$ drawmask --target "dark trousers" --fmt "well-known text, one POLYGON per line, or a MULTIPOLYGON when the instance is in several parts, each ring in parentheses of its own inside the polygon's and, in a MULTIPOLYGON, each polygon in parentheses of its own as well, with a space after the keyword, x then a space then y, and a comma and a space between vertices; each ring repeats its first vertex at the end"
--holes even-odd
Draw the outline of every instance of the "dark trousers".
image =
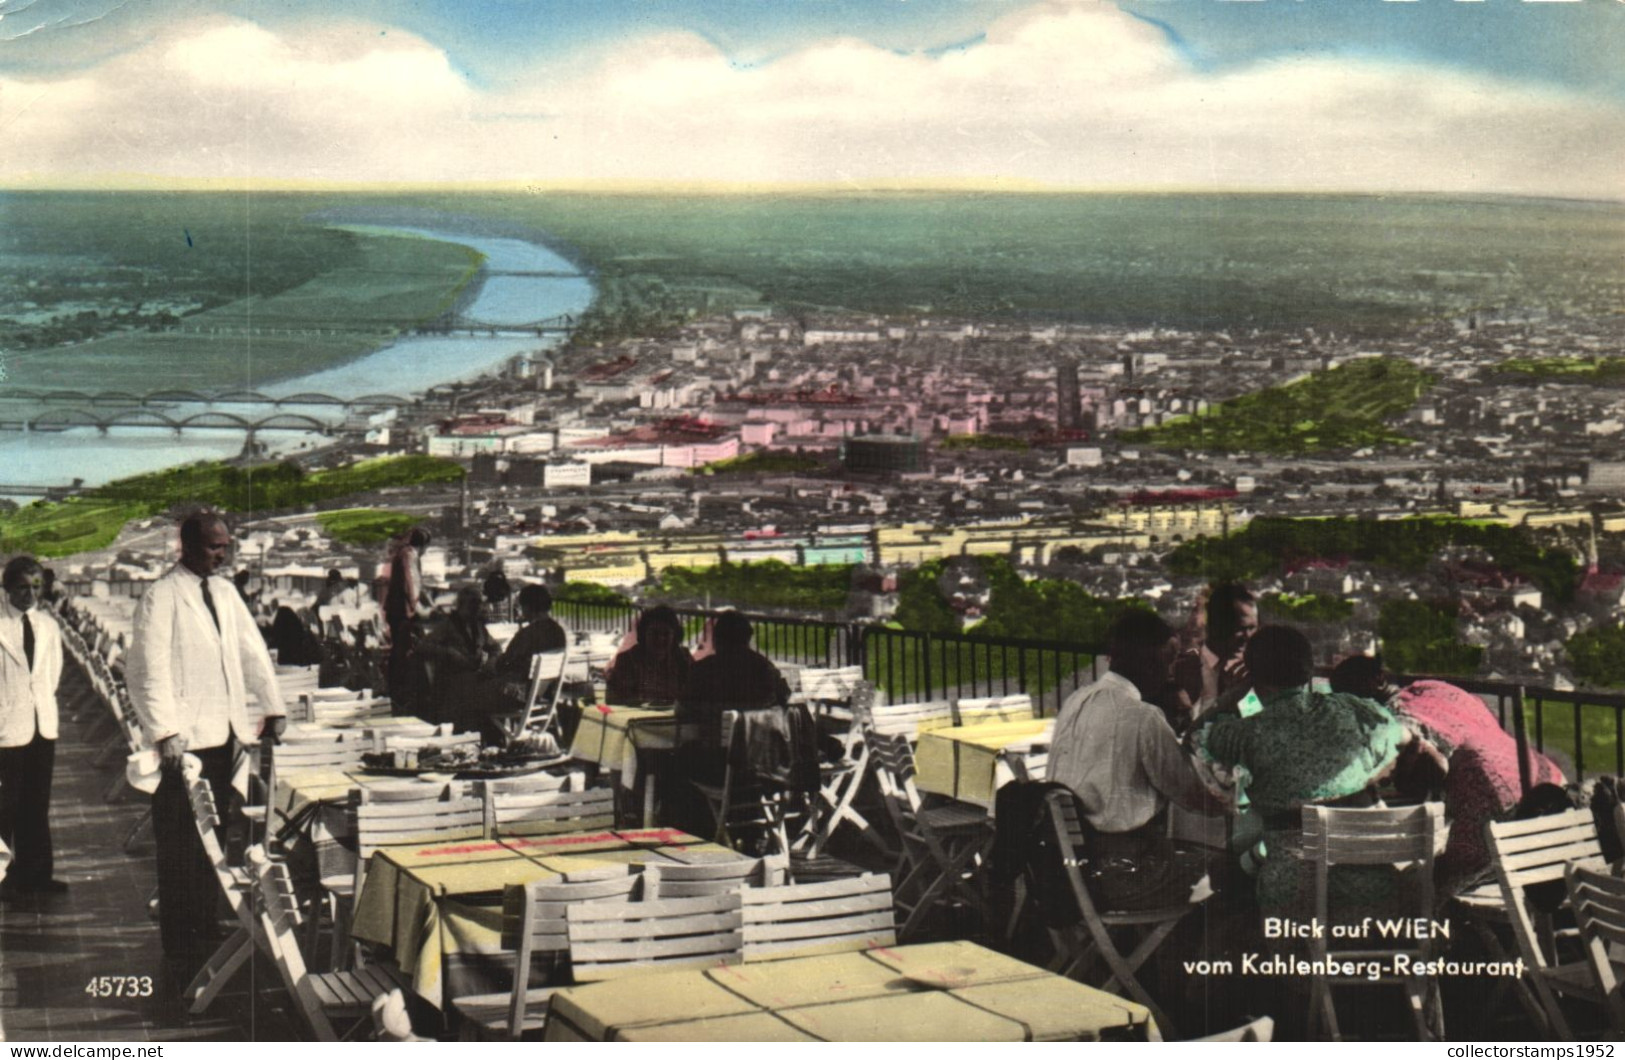
MULTIPOLYGON (((156 849, 161 938, 166 957, 199 963, 209 955, 219 934, 216 917, 221 887, 200 839, 185 782, 178 770, 164 770, 153 798, 153 826, 156 849)), ((202 775, 212 789, 220 819, 226 822, 234 794, 230 784, 236 744, 231 739, 222 747, 190 751, 203 763, 202 775)))
POLYGON ((43 884, 54 875, 53 850, 48 818, 51 793, 56 741, 44 738, 36 732, 31 742, 20 747, 0 748, 0 838, 12 849, 13 861, 7 878, 17 885, 43 884))
MULTIPOLYGON (((386 677, 388 694, 397 706, 408 700, 409 667, 415 620, 408 617, 389 619, 390 643, 386 677)), ((403 713, 397 709, 395 713, 403 713)))

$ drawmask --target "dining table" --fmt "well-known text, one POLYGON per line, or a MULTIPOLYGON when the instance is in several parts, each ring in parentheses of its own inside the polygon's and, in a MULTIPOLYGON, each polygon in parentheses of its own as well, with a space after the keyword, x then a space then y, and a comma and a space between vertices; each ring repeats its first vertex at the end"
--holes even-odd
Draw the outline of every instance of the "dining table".
POLYGON ((541 836, 458 839, 380 848, 369 861, 352 922, 352 937, 388 950, 415 993, 439 1009, 456 997, 511 990, 513 953, 502 948, 503 888, 560 878, 567 873, 611 866, 737 860, 743 855, 671 828, 606 829, 541 836))
POLYGON ((996 1042, 1161 1039, 1147 1008, 966 940, 862 949, 850 952, 641 974, 561 989, 552 996, 544 1036, 547 1041, 963 1041, 996 1042))
POLYGON ((1026 766, 1035 756, 1046 754, 1053 732, 1054 719, 1006 720, 920 731, 915 753, 916 785, 920 791, 939 794, 992 810, 999 788, 1015 779, 1043 779, 1026 766))
POLYGON ((635 801, 641 808, 631 813, 647 828, 653 824, 655 813, 655 785, 653 780, 660 758, 674 750, 677 743, 675 708, 668 706, 624 706, 593 702, 584 705, 569 753, 572 758, 614 773, 618 776, 620 788, 635 795, 635 801))

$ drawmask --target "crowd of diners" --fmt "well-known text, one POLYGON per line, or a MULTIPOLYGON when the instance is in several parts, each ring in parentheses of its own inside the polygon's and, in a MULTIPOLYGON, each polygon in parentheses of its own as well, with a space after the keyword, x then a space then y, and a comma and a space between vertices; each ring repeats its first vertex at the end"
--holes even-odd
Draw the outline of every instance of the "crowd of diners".
MULTIPOLYGON (((1374 655, 1350 655, 1319 678, 1311 643, 1304 633, 1288 625, 1259 625, 1254 596, 1238 583, 1215 586, 1184 636, 1151 611, 1124 611, 1109 634, 1110 673, 1067 699, 1057 716, 1046 779, 1075 793, 1094 852, 1085 869, 1104 909, 1158 909, 1214 891, 1201 932, 1188 934, 1177 949, 1214 958, 1293 948, 1260 934, 1266 918, 1307 924, 1316 908, 1312 864, 1304 855, 1303 807, 1373 807, 1440 802, 1450 826, 1447 844, 1434 862, 1434 892, 1444 917, 1454 896, 1493 881, 1484 823, 1571 805, 1560 766, 1538 751, 1525 749, 1529 788, 1521 776, 1518 745, 1482 699, 1443 680, 1425 679, 1399 685, 1374 655), (1165 817, 1171 808, 1229 818, 1228 850, 1195 852, 1172 841, 1165 817)), ((1395 867, 1347 866, 1330 873, 1329 913, 1333 923, 1361 923, 1364 917, 1416 915, 1416 872, 1395 867)), ((1184 984, 1189 993, 1272 1014, 1288 1033, 1301 1028, 1306 996, 1273 983, 1261 992, 1237 983, 1184 984)), ((1476 940, 1464 931, 1451 944, 1472 947, 1476 940)))
MULTIPOLYGON (((1480 698, 1439 679, 1396 685, 1377 657, 1352 655, 1318 678, 1310 640, 1290 625, 1260 625, 1253 595, 1240 584, 1214 586, 1182 632, 1149 610, 1124 609, 1110 629, 1108 672, 1066 698, 1055 720, 1044 783, 1072 794, 1085 825, 1084 877, 1103 909, 1128 911, 1206 899, 1204 918, 1172 948, 1179 955, 1220 957, 1261 947, 1258 928, 1265 917, 1305 919, 1313 906, 1299 818, 1304 806, 1360 807, 1440 800, 1453 827, 1435 866, 1437 894, 1445 899, 1490 878, 1483 823, 1516 813, 1529 796, 1523 775, 1548 796, 1567 782, 1558 764, 1530 749, 1520 769, 1518 745, 1480 698), (1228 850, 1184 848, 1169 835, 1169 807, 1230 820, 1228 850)), ((234 749, 282 731, 276 707, 253 733, 244 708, 250 690, 264 703, 280 704, 269 646, 287 663, 323 664, 323 683, 387 689, 397 710, 505 740, 501 719, 524 706, 531 656, 567 647, 569 635, 552 616, 548 588, 493 579, 459 588, 448 612, 434 608, 419 566, 429 535, 417 527, 390 544, 380 624, 345 626, 336 613, 358 589, 334 571, 309 612, 259 606, 245 580, 217 577, 232 540, 221 516, 200 511, 181 525, 181 561, 141 599, 125 671, 135 710, 166 771, 154 800, 165 950, 193 966, 218 934, 178 772, 182 755, 195 755, 226 805, 234 749), (521 623, 505 648, 488 632, 489 609, 513 602, 521 623)), ((601 695, 609 705, 674 706, 681 739, 662 790, 663 823, 701 830, 707 818, 686 781, 717 778, 724 768, 724 713, 791 716, 790 686, 770 659, 751 648, 752 624, 736 611, 714 617, 697 652, 685 648, 685 625, 668 606, 644 609, 606 674, 601 695)), ((0 629, 0 835, 17 859, 0 895, 67 890, 52 874, 49 829, 43 825, 56 729, 54 676, 36 657, 61 650, 42 566, 27 556, 5 566, 0 629)), ((1338 870, 1330 898, 1334 918, 1359 918, 1401 908, 1414 883, 1398 868, 1338 870)), ((1238 1018, 1269 1011, 1290 1028, 1301 999, 1284 1002, 1243 984, 1181 983, 1163 979, 1190 1004, 1211 1007, 1216 991, 1238 1018)))

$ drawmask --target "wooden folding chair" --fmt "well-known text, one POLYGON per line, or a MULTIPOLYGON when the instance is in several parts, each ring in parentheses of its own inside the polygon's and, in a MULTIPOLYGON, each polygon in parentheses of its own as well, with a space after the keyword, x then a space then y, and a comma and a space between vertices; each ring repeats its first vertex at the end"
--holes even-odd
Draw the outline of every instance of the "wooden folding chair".
MULTIPOLYGON (((1402 809, 1340 809, 1306 805, 1301 812, 1305 859, 1314 865, 1314 918, 1320 925, 1333 925, 1329 903, 1331 871, 1336 866, 1408 865, 1411 876, 1405 883, 1415 895, 1414 914, 1417 923, 1430 921, 1434 914, 1433 865, 1439 838, 1443 831, 1443 805, 1434 803, 1402 809)), ((1317 974, 1312 981, 1310 1034, 1323 1028, 1333 1041, 1341 1038, 1332 993, 1333 986, 1403 985, 1420 1040, 1444 1040, 1444 1018, 1437 976, 1336 976, 1317 974)), ((1409 959, 1411 965, 1432 960, 1437 949, 1430 934, 1407 947, 1380 949, 1368 947, 1334 948, 1324 933, 1309 940, 1314 961, 1380 962, 1389 969, 1400 955, 1409 959)))
POLYGON ((874 839, 867 820, 853 805, 867 771, 868 747, 862 736, 864 721, 869 715, 876 697, 876 688, 870 683, 860 679, 853 685, 849 698, 843 701, 840 712, 825 711, 824 728, 845 726, 836 734, 841 746, 840 756, 830 759, 820 755, 820 783, 816 805, 807 820, 807 827, 793 845, 798 852, 805 851, 809 857, 817 858, 827 843, 843 824, 851 824, 861 836, 874 839))
POLYGON ((1585 957, 1614 1035, 1625 1036, 1625 998, 1622 994, 1622 963, 1613 956, 1625 946, 1625 881, 1600 868, 1590 868, 1572 864, 1565 869, 1566 887, 1575 916, 1585 957))
POLYGON ((1028 694, 1015 694, 1003 696, 961 699, 954 702, 954 724, 960 726, 978 725, 1006 721, 1025 721, 1034 719, 1035 715, 1032 699, 1028 694))
MULTIPOLYGON (((355 900, 363 885, 369 860, 378 849, 393 845, 423 844, 444 840, 480 839, 485 837, 485 817, 482 799, 458 795, 442 801, 436 788, 426 785, 427 798, 408 801, 369 801, 364 788, 347 808, 357 848, 353 870, 325 876, 319 881, 327 896, 332 925, 332 961, 336 968, 350 963, 349 928, 355 900)), ((309 928, 313 940, 320 927, 314 923, 309 928)))
POLYGON ((982 913, 987 906, 972 875, 975 862, 993 837, 986 810, 957 801, 926 808, 914 783, 914 756, 905 735, 882 736, 872 731, 864 735, 870 750, 870 761, 888 814, 903 846, 894 874, 900 881, 896 888, 896 903, 906 916, 898 934, 906 939, 919 928, 936 903, 966 900, 982 913))
POLYGON ((919 732, 952 726, 954 722, 953 702, 946 700, 934 700, 884 705, 876 704, 870 708, 867 730, 886 736, 905 736, 910 746, 918 742, 919 732))
POLYGON ((487 783, 477 786, 485 816, 485 829, 488 837, 549 835, 611 828, 614 824, 614 791, 608 787, 579 791, 502 791, 487 783))
POLYGON ((1086 838, 1073 794, 1053 789, 1045 798, 1047 814, 1057 848, 1063 853, 1062 866, 1079 920, 1071 929, 1048 928, 1058 956, 1053 969, 1067 976, 1084 969, 1097 957, 1104 962, 1110 974, 1101 988, 1109 992, 1125 990, 1131 998, 1148 1008, 1165 1038, 1177 1037, 1172 1022, 1135 976, 1137 971, 1155 952, 1179 922, 1200 904, 1189 902, 1157 909, 1130 911, 1100 911, 1084 881, 1080 867, 1086 855, 1086 838), (1109 932, 1116 928, 1127 928, 1143 933, 1131 953, 1123 954, 1109 932))
POLYGON ((1570 864, 1606 869, 1590 809, 1581 809, 1519 821, 1491 822, 1485 826, 1494 867, 1512 930, 1538 1002, 1540 1021, 1548 1034, 1562 1040, 1573 1040, 1574 1034, 1558 1002, 1558 994, 1600 1003, 1604 999, 1586 959, 1563 961, 1557 950, 1557 937, 1552 927, 1550 914, 1531 909, 1526 897, 1530 886, 1563 879, 1570 864))
POLYGON ((205 1011, 239 968, 252 956, 258 935, 252 912, 253 881, 246 871, 229 865, 218 832, 221 822, 209 782, 198 776, 187 779, 187 788, 198 836, 228 904, 239 924, 216 949, 183 992, 191 1013, 198 1014, 205 1011))
POLYGON ((565 648, 557 651, 539 652, 531 657, 529 665, 529 685, 525 708, 517 717, 510 735, 519 736, 530 730, 534 724, 543 733, 553 731, 557 717, 557 708, 565 682, 564 675, 569 659, 569 649, 565 648))
POLYGON ((715 842, 733 847, 736 840, 749 836, 762 836, 774 854, 790 854, 789 822, 796 809, 792 805, 793 793, 757 783, 754 778, 743 775, 736 765, 734 747, 744 740, 745 715, 738 711, 724 711, 721 718, 722 752, 726 763, 723 782, 720 786, 700 780, 691 781, 692 786, 701 793, 716 824, 715 842))
POLYGON ((525 1031, 542 1029, 549 999, 556 988, 569 947, 566 911, 577 903, 627 903, 643 882, 627 865, 605 869, 567 875, 562 879, 508 887, 504 891, 503 949, 514 949, 514 986, 509 992, 459 997, 452 1003, 465 1022, 463 1037, 518 1040, 525 1031), (531 987, 534 970, 554 985, 531 987))
POLYGON ((678 967, 735 965, 742 961, 742 921, 740 892, 736 890, 717 895, 635 902, 626 905, 576 904, 567 909, 571 969, 577 984, 678 967))
POLYGON ((257 850, 252 853, 250 861, 262 904, 258 919, 285 987, 318 1041, 340 1041, 369 1026, 374 998, 395 989, 400 985, 380 964, 360 969, 325 973, 309 973, 297 939, 301 915, 287 866, 273 861, 257 850), (355 1021, 341 1040, 335 1029, 333 1020, 355 1021))
POLYGON ((743 958, 747 962, 852 951, 896 945, 896 927, 890 876, 886 874, 868 875, 786 886, 747 888, 741 892, 743 923, 743 958))
POLYGON ((643 867, 644 884, 643 895, 644 899, 663 899, 703 897, 753 887, 779 887, 786 879, 789 860, 784 854, 761 858, 732 858, 694 863, 650 862, 643 867))
POLYGON ((864 679, 861 665, 835 668, 803 668, 798 671, 796 687, 804 699, 810 702, 846 703, 864 679))

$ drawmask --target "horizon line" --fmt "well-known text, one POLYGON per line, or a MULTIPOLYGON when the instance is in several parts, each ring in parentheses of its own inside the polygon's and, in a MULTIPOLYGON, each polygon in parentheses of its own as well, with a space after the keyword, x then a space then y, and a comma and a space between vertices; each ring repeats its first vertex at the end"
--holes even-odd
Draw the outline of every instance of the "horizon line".
POLYGON ((1356 197, 1409 196, 1460 198, 1505 198, 1617 205, 1625 203, 1625 194, 1615 198, 1514 191, 1413 188, 1361 189, 1339 188, 1269 188, 1187 185, 1066 185, 1016 178, 913 178, 866 181, 763 181, 647 180, 624 178, 598 180, 380 181, 330 181, 294 178, 172 177, 142 174, 111 174, 103 176, 51 177, 0 177, 0 191, 136 191, 414 194, 432 192, 535 194, 570 193, 607 194, 665 194, 685 196, 738 196, 784 194, 837 194, 950 192, 994 194, 1121 195, 1351 196, 1356 197))

